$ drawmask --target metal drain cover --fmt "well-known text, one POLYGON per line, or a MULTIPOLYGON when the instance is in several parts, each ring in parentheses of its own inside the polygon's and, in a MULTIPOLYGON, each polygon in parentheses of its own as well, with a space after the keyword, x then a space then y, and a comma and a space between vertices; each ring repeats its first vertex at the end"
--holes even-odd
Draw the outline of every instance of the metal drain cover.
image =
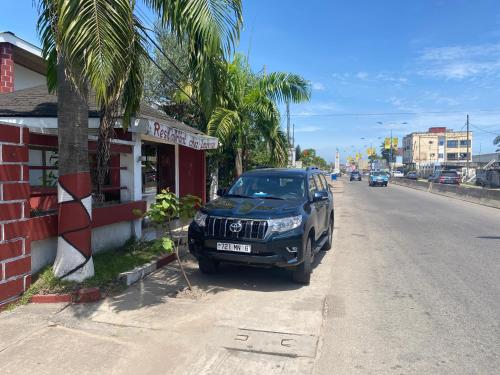
POLYGON ((236 329, 229 329, 222 346, 229 350, 234 350, 290 357, 307 357, 314 358, 317 350, 318 338, 313 335, 308 335, 260 330, 238 328, 236 329))

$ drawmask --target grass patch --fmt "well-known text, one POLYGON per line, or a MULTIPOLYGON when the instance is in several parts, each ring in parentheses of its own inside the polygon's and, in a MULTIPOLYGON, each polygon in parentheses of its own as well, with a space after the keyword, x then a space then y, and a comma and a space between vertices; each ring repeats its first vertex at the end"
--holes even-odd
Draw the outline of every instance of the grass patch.
POLYGON ((93 258, 94 262, 95 274, 92 278, 86 280, 80 283, 68 281, 63 281, 55 277, 51 266, 47 266, 43 270, 33 277, 33 281, 30 287, 23 295, 16 305, 27 304, 32 296, 38 294, 51 294, 72 292, 80 288, 93 287, 99 287, 103 292, 110 293, 121 291, 125 288, 125 284, 118 280, 119 274, 149 262, 166 253, 159 241, 135 241, 131 240, 122 247, 97 254, 93 258))

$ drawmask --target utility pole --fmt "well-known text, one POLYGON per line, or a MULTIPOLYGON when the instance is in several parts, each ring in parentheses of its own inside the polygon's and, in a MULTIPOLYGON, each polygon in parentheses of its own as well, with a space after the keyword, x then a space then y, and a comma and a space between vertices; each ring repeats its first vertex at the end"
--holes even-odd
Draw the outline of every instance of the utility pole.
POLYGON ((467 181, 469 173, 469 151, 470 147, 469 142, 470 142, 469 137, 469 116, 467 113, 467 119, 466 123, 467 127, 467 148, 466 159, 467 157, 466 164, 466 176, 465 181, 467 181))
POLYGON ((391 127, 390 134, 390 148, 389 165, 389 169, 390 173, 392 170, 392 166, 391 168, 392 163, 393 147, 392 133, 392 129, 391 127))
POLYGON ((290 112, 289 103, 287 100, 286 104, 286 108, 287 124, 287 135, 288 147, 290 147, 290 112))

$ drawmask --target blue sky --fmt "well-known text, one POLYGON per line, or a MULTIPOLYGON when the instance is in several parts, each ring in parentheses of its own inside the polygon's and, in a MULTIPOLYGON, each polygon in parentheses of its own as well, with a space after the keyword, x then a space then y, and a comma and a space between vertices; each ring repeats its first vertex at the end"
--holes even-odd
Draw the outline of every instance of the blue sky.
MULTIPOLYGON (((303 148, 313 147, 330 162, 337 146, 344 157, 372 143, 377 146, 392 128, 395 135, 400 137, 412 131, 424 130, 432 126, 444 126, 458 130, 464 126, 466 113, 470 113, 473 135, 473 154, 495 151, 492 141, 496 134, 500 134, 500 2, 496 0, 425 0, 413 1, 391 0, 345 0, 341 1, 311 0, 306 2, 285 0, 243 0, 245 24, 238 50, 245 54, 249 53, 250 61, 255 70, 260 70, 265 64, 267 71, 287 71, 300 74, 312 82, 313 94, 310 103, 292 106, 291 112, 296 131, 295 141, 303 148)), ((31 0, 7 1, 3 0, 0 16, 0 30, 9 30, 35 44, 39 44, 36 32, 36 13, 31 0)))

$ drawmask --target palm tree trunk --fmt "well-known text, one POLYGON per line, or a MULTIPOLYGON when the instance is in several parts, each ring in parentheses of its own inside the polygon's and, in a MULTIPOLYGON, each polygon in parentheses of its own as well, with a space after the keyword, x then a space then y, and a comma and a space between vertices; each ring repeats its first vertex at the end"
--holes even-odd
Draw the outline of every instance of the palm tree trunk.
POLYGON ((58 219, 58 241, 57 254, 53 269, 56 276, 66 280, 81 281, 94 275, 94 269, 91 248, 91 209, 92 205, 91 180, 89 171, 88 148, 88 108, 85 97, 80 96, 66 77, 64 58, 59 53, 57 67, 58 114, 59 166, 58 191, 59 214, 58 219))
POLYGON ((114 135, 114 128, 116 109, 118 102, 114 101, 113 103, 101 110, 101 116, 98 134, 97 150, 96 181, 96 193, 94 199, 99 202, 104 202, 104 194, 103 189, 106 178, 109 172, 110 150, 110 142, 114 135))
POLYGON ((240 147, 236 149, 235 165, 237 177, 241 175, 243 172, 243 164, 242 166, 243 159, 242 161, 243 155, 243 151, 241 147, 240 147))

